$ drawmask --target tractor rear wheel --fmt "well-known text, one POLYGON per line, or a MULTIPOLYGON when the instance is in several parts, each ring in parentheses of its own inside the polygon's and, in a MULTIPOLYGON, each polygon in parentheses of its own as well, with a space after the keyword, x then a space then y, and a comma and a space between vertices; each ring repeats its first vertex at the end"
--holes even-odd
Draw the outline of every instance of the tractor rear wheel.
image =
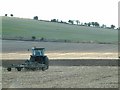
POLYGON ((44 67, 42 67, 42 71, 45 71, 47 69, 44 67))
POLYGON ((49 67, 49 60, 47 56, 45 56, 44 59, 43 65, 44 63, 45 65, 46 66, 42 67, 42 71, 44 71, 48 69, 49 67))
POLYGON ((49 67, 49 60, 47 56, 44 58, 44 64, 46 65, 46 69, 50 68, 49 67))

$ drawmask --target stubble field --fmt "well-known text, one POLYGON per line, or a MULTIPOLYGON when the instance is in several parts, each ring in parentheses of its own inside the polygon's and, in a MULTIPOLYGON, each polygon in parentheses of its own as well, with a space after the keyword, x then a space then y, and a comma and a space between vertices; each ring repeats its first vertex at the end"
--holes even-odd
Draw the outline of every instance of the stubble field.
MULTIPOLYGON (((19 72, 14 69, 10 72, 8 72, 4 66, 3 64, 2 73, 2 87, 5 88, 118 88, 118 69, 117 65, 113 66, 109 66, 109 65, 102 66, 98 64, 97 66, 93 65, 83 66, 85 65, 78 64, 77 66, 67 65, 69 66, 62 65, 56 66, 60 62, 60 58, 61 60, 65 59, 69 61, 69 59, 80 59, 78 60, 84 59, 88 59, 87 61, 92 59, 96 59, 94 60, 97 61, 97 59, 109 59, 116 59, 116 61, 118 57, 117 48, 119 46, 112 44, 96 44, 70 43, 42 42, 37 42, 19 41, 12 41, 6 40, 2 41, 2 50, 3 48, 2 57, 4 63, 4 60, 11 61, 14 63, 14 60, 20 59, 22 60, 28 58, 29 58, 30 52, 26 51, 29 49, 33 46, 40 47, 45 47, 46 49, 46 54, 50 59, 51 60, 56 60, 56 65, 50 65, 50 68, 46 71, 28 71, 22 70, 24 71, 19 72), (57 59, 59 59, 59 62, 57 62, 57 59)), ((78 63, 76 61, 72 61, 74 62, 78 63)), ((66 63, 68 62, 63 62, 66 63)))

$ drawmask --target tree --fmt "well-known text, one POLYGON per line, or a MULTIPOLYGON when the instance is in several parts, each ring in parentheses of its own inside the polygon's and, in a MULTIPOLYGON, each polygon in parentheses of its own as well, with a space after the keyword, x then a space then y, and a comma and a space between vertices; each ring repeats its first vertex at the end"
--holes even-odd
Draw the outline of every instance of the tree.
POLYGON ((13 17, 13 14, 10 14, 11 17, 13 17))
POLYGON ((114 29, 115 27, 115 25, 111 25, 111 29, 114 29))
POLYGON ((62 19, 60 22, 61 23, 63 23, 62 19))
POLYGON ((83 24, 86 26, 89 24, 85 23, 83 24))
POLYGON ((104 24, 102 24, 101 28, 106 28, 106 25, 104 24))
POLYGON ((82 24, 81 22, 81 26, 84 26, 83 22, 82 24))
POLYGON ((67 21, 72 24, 74 24, 74 21, 72 20, 67 21))
POLYGON ((78 20, 76 20, 77 25, 81 24, 80 23, 80 21, 78 20))
POLYGON ((95 26, 98 27, 99 27, 99 23, 98 22, 94 22, 95 26))
POLYGON ((34 20, 38 20, 38 16, 34 16, 33 20, 34 18, 34 20))
POLYGON ((57 20, 56 18, 56 22, 59 22, 58 18, 57 20))
POLYGON ((91 23, 93 26, 94 27, 95 26, 95 22, 91 22, 91 23))
POLYGON ((120 30, 120 27, 116 28, 119 30, 120 30))
POLYGON ((51 19, 51 22, 57 22, 57 19, 51 19))
POLYGON ((32 40, 35 40, 37 38, 34 36, 32 36, 32 40))
POLYGON ((91 23, 89 21, 88 26, 91 26, 91 23))
POLYGON ((7 16, 7 14, 4 15, 7 16))

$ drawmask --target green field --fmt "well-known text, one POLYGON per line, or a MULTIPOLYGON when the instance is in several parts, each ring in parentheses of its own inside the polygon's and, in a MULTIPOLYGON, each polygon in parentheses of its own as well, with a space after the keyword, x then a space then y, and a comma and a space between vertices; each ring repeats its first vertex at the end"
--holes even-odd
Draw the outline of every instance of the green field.
POLYGON ((54 40, 58 41, 63 40, 67 40, 73 42, 88 42, 105 43, 116 43, 118 40, 118 31, 116 30, 110 29, 96 28, 83 26, 71 25, 58 23, 50 22, 40 21, 29 19, 18 18, 12 17, 2 17, 2 35, 3 39, 28 39, 28 40, 32 39, 32 36, 35 36, 37 40, 44 38, 48 40, 54 40))

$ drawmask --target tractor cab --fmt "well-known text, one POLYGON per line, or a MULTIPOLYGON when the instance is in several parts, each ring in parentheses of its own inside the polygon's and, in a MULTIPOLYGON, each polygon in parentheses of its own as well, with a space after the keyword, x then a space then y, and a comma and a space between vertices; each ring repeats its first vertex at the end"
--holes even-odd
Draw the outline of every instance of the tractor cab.
POLYGON ((44 57, 46 57, 44 54, 45 48, 39 48, 33 47, 32 50, 32 54, 30 58, 30 61, 35 62, 43 63, 44 61, 44 57))
POLYGON ((44 56, 44 54, 45 48, 37 48, 33 47, 32 50, 32 56, 44 56))

